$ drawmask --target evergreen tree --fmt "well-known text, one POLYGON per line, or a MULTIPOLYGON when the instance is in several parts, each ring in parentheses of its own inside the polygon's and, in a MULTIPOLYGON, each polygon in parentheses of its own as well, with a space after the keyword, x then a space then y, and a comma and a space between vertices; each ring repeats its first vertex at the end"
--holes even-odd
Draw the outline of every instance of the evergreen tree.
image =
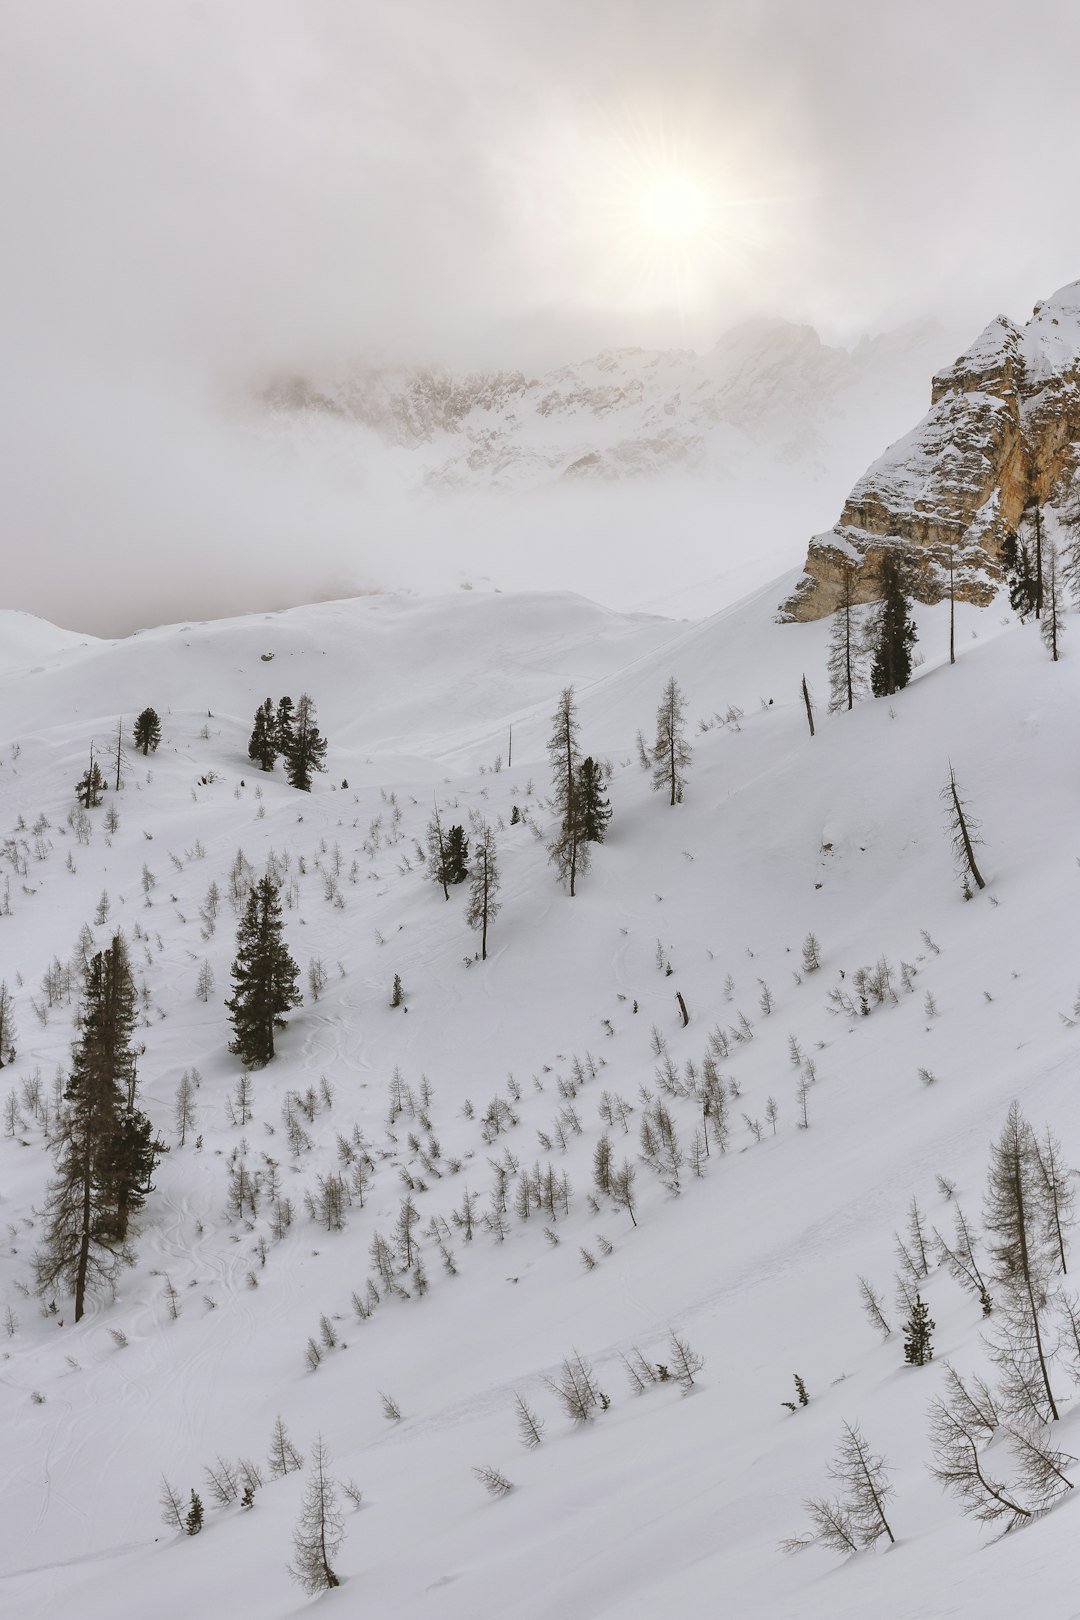
POLYGON ((910 614, 911 604, 907 591, 907 570, 904 559, 896 547, 889 547, 883 553, 879 576, 883 598, 873 623, 871 641, 872 650, 871 685, 874 696, 892 695, 907 686, 911 672, 911 648, 917 638, 916 628, 910 614))
POLYGON ((446 882, 452 885, 460 884, 469 877, 468 861, 469 853, 469 841, 461 825, 455 825, 449 829, 446 839, 446 882))
POLYGON ((866 686, 865 658, 866 654, 854 592, 857 570, 853 564, 843 566, 840 601, 833 617, 828 646, 827 665, 830 686, 829 713, 842 709, 851 710, 856 699, 864 695, 866 686))
POLYGON ((909 1365, 921 1366, 932 1360, 933 1354, 931 1335, 936 1324, 930 1319, 928 1307, 917 1294, 916 1299, 905 1326, 907 1336, 904 1342, 905 1363, 909 1365))
POLYGON ((106 786, 101 770, 94 758, 93 746, 91 745, 90 761, 85 773, 76 786, 76 797, 84 809, 94 808, 99 805, 106 786))
POLYGON ((682 800, 685 783, 685 771, 691 760, 691 750, 685 735, 685 718, 686 700, 674 677, 670 677, 665 687, 657 713, 657 733, 652 752, 654 790, 669 792, 669 805, 673 806, 682 800))
POLYGON ((293 700, 286 694, 279 701, 276 714, 276 738, 279 752, 287 756, 293 740, 294 708, 293 700))
POLYGON ((199 1533, 203 1527, 204 1517, 203 1503, 197 1494, 192 1488, 190 1506, 184 1521, 184 1530, 190 1537, 199 1533))
POLYGON ((305 693, 300 696, 293 722, 290 740, 284 749, 286 772, 290 785, 302 791, 311 791, 312 771, 324 771, 327 743, 317 728, 314 700, 305 693))
POLYGON ((485 821, 480 827, 474 850, 474 873, 465 920, 469 926, 481 930, 482 940, 481 959, 486 960, 489 925, 501 908, 495 898, 500 882, 493 829, 485 821))
POLYGON ((611 818, 610 803, 604 795, 604 779, 602 770, 590 755, 582 761, 578 775, 578 793, 580 799, 583 837, 587 842, 603 843, 607 826, 611 818))
POLYGON ((58 1176, 49 1189, 44 1244, 35 1261, 38 1288, 44 1292, 62 1282, 74 1290, 76 1323, 83 1316, 87 1289, 93 1280, 111 1284, 121 1266, 133 1259, 126 1245, 129 1212, 141 1202, 138 1184, 146 1173, 145 1157, 132 1152, 132 1139, 149 1140, 149 1122, 134 1108, 135 1060, 132 1039, 136 1016, 135 993, 124 941, 118 933, 107 951, 96 953, 87 968, 70 1080, 64 1096, 68 1106, 57 1122, 58 1176))
POLYGON ((1037 590, 1030 549, 1012 530, 1006 536, 1002 550, 1002 563, 1009 594, 1010 607, 1023 619, 1035 611, 1037 590))
POLYGON ((344 1522, 338 1503, 336 1486, 328 1471, 329 1451, 320 1435, 312 1447, 312 1470, 305 1492, 300 1519, 294 1532, 294 1560, 288 1572, 310 1594, 338 1586, 340 1582, 331 1565, 344 1540, 344 1522))
POLYGON ((584 832, 579 785, 580 753, 578 743, 578 725, 573 685, 563 689, 553 720, 553 731, 547 747, 553 775, 552 803, 559 816, 559 828, 549 848, 549 856, 562 880, 568 883, 570 897, 575 896, 577 876, 587 870, 589 854, 584 832))
POLYGON ((0 980, 0 1068, 14 1060, 16 1031, 13 1000, 5 981, 0 980))
POLYGON ((133 735, 135 745, 146 756, 149 751, 155 751, 161 740, 161 726, 159 716, 152 707, 146 707, 139 714, 134 724, 133 735))
POLYGON ((274 1030, 285 1026, 284 1014, 303 1000, 296 983, 300 972, 282 937, 282 920, 277 886, 270 877, 263 877, 252 889, 238 930, 237 955, 232 968, 234 994, 225 1004, 230 1013, 235 1037, 229 1048, 249 1069, 263 1066, 274 1057, 274 1030))
POLYGON ((253 727, 248 747, 248 757, 264 771, 271 771, 279 754, 278 728, 271 699, 267 698, 255 712, 253 727))

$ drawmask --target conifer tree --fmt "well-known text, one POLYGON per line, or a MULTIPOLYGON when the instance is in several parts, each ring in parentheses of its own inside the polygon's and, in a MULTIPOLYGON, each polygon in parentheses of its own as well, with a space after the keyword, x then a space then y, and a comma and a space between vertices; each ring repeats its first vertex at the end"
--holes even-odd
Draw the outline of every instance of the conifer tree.
POLYGON ((560 818, 558 832, 549 847, 549 856, 562 880, 568 883, 570 897, 575 896, 577 876, 587 871, 589 856, 588 844, 584 832, 579 779, 580 757, 578 742, 578 726, 573 686, 563 689, 553 720, 553 731, 547 747, 553 776, 552 803, 560 818))
POLYGON ((76 786, 76 797, 84 809, 97 808, 106 789, 106 783, 100 768, 94 758, 93 744, 91 745, 90 760, 86 771, 76 786))
POLYGON ((1040 626, 1043 642, 1053 661, 1058 661, 1061 655, 1060 643, 1064 630, 1063 609, 1062 568, 1057 548, 1053 541, 1048 540, 1045 544, 1045 564, 1043 572, 1043 590, 1042 595, 1043 613, 1040 626))
POLYGON ((691 748, 686 740, 685 725, 686 700, 673 675, 666 683, 657 713, 657 731, 652 753, 654 790, 668 792, 670 807, 682 800, 685 784, 685 772, 691 761, 691 748))
POLYGON ((280 753, 287 756, 293 740, 294 710, 295 706, 291 697, 286 695, 280 699, 277 707, 275 724, 277 745, 280 753))
POLYGON ((1046 1226, 1042 1178, 1034 1134, 1015 1101, 1011 1106, 999 1140, 992 1145, 985 1205, 985 1225, 996 1241, 990 1248, 996 1272, 993 1278, 1004 1304, 1002 1328, 993 1351, 1005 1375, 1006 1397, 1017 1411, 1044 1407, 1055 1422, 1059 1415, 1050 1380, 1045 1318, 1047 1314, 1054 1241, 1046 1226))
POLYGON ((268 1462, 272 1478, 279 1478, 302 1468, 304 1459, 292 1442, 282 1417, 278 1414, 273 1428, 268 1462))
POLYGON ((68 1106, 59 1119, 57 1133, 58 1175, 49 1190, 43 1246, 34 1260, 38 1289, 43 1292, 61 1283, 73 1288, 76 1323, 84 1315, 86 1293, 92 1282, 112 1283, 121 1266, 133 1259, 126 1243, 129 1212, 141 1202, 140 1183, 146 1171, 146 1153, 133 1152, 133 1138, 144 1147, 150 1136, 149 1123, 134 1107, 135 1061, 132 1039, 136 1016, 135 993, 124 941, 118 933, 107 951, 96 953, 87 967, 70 1079, 64 1096, 68 1106))
POLYGON ((278 735, 278 729, 272 700, 268 697, 255 712, 253 727, 248 747, 248 757, 264 771, 272 771, 280 750, 278 735))
POLYGON ((916 628, 910 614, 911 605, 907 587, 907 569, 905 560, 896 547, 889 547, 883 552, 879 577, 883 599, 873 622, 871 640, 872 650, 871 685, 874 696, 892 695, 907 686, 911 672, 911 649, 917 638, 916 628))
POLYGON ((203 1505, 197 1493, 192 1489, 189 1509, 184 1522, 184 1530, 190 1537, 199 1533, 203 1527, 204 1517, 203 1505))
POLYGON ((468 861, 469 855, 469 842, 462 825, 453 825, 446 834, 446 882, 452 885, 460 884, 469 877, 468 861))
POLYGON ((16 1031, 13 999, 5 981, 0 980, 0 1068, 14 1060, 16 1031))
POLYGON ((931 1335, 936 1324, 930 1319, 928 1307, 917 1294, 915 1303, 905 1324, 906 1338, 904 1342, 904 1355, 906 1365, 921 1366, 932 1360, 933 1354, 931 1335))
POLYGON ((1034 611, 1036 602, 1036 584, 1030 550, 1014 531, 1010 531, 1005 538, 1002 550, 1002 563, 1008 588, 1010 605, 1022 620, 1034 611))
POLYGON ((311 791, 312 771, 324 771, 327 745, 317 726, 314 700, 305 692, 300 697, 293 720, 289 743, 283 748, 287 778, 291 786, 303 791, 311 791))
POLYGON ((583 838, 588 842, 603 843, 607 826, 611 818, 610 804, 604 794, 604 780, 602 770, 590 755, 581 762, 578 777, 578 791, 580 799, 583 838))
POLYGON ((320 1434, 313 1445, 311 1472, 305 1492, 300 1518, 293 1535, 294 1560, 288 1569, 293 1578, 310 1594, 338 1586, 340 1582, 330 1563, 337 1556, 344 1538, 344 1521, 338 1502, 336 1486, 328 1471, 329 1451, 320 1434))
POLYGON ((841 598, 833 617, 828 646, 827 665, 830 688, 829 713, 843 709, 852 710, 855 700, 865 694, 866 682, 865 658, 866 654, 854 592, 857 569, 852 564, 843 566, 841 581, 841 598))
POLYGON ((488 823, 482 822, 474 846, 474 873, 466 914, 467 925, 482 932, 481 960, 486 960, 489 926, 501 907, 495 897, 500 886, 500 880, 493 829, 488 823))
POLYGON ((447 845, 438 811, 437 802, 435 802, 432 817, 426 829, 426 840, 428 856, 428 871, 433 880, 439 884, 443 891, 445 900, 449 900, 449 892, 447 870, 447 845))
POLYGON ((235 1037, 229 1048, 249 1069, 263 1066, 274 1057, 274 1030, 285 1026, 284 1014, 303 1000, 296 983, 300 972, 282 937, 282 920, 277 886, 270 877, 264 877, 252 888, 237 934, 237 955, 232 968, 234 994, 225 1004, 230 1013, 235 1037))
POLYGON ((133 735, 135 745, 146 756, 149 751, 155 751, 161 740, 161 726, 159 716, 152 707, 146 707, 139 714, 134 724, 133 735))
POLYGON ((942 790, 940 797, 946 805, 947 819, 958 869, 963 879, 965 898, 971 898, 969 879, 973 879, 978 889, 985 889, 985 882, 978 868, 974 851, 982 841, 979 835, 980 824, 972 815, 966 803, 961 797, 954 771, 950 764, 949 781, 942 790))

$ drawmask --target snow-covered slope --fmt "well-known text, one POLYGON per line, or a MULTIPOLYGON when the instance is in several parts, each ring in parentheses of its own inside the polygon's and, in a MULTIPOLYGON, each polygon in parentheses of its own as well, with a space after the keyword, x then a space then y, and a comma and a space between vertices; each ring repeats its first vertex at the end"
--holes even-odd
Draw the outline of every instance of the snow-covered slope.
MULTIPOLYGON (((898 1332, 881 1344, 858 1312, 857 1274, 891 1295, 893 1236, 915 1195, 930 1224, 952 1229, 936 1172, 977 1222, 987 1151, 1012 1098, 1080 1153, 1075 1031, 1060 1019, 1075 997, 1077 664, 1050 664, 1034 634, 996 610, 959 609, 958 665, 948 667, 943 609, 921 611, 923 664, 907 692, 806 725, 797 686, 802 672, 823 692, 824 625, 774 625, 773 607, 792 575, 706 621, 622 617, 573 596, 457 596, 433 603, 376 598, 75 645, 0 617, 0 811, 10 912, 0 915, 0 972, 17 999, 16 1134, 0 1139, 0 1302, 16 1319, 0 1345, 3 1615, 173 1619, 223 1609, 276 1618, 308 1606, 285 1572, 303 1477, 267 1483, 251 1512, 210 1510, 199 1538, 175 1537, 157 1518, 159 1474, 187 1493, 217 1456, 264 1458, 276 1413, 305 1453, 319 1431, 364 1504, 347 1514, 337 1607, 406 1620, 737 1614, 750 1620, 968 1615, 1071 1612, 1074 1504, 990 1547, 929 1477, 924 1415, 947 1356, 964 1372, 985 1367, 978 1308, 939 1270, 924 1285, 937 1326, 931 1367, 904 1368, 898 1332), (26 1293, 51 1160, 21 1088, 39 1069, 45 1098, 70 1049, 73 1005, 33 1010, 49 962, 67 959, 105 888, 112 909, 96 941, 123 927, 145 995, 143 1102, 172 1145, 140 1222, 137 1264, 76 1328, 26 1293), (327 985, 294 1014, 274 1063, 254 1076, 253 1119, 231 1126, 226 1106, 239 1078, 223 1007, 236 925, 227 900, 209 939, 198 914, 212 879, 224 894, 238 847, 258 871, 273 852, 286 877, 286 936, 303 969, 320 960, 327 985), (658 1038, 682 1080, 718 1028, 731 1095, 729 1144, 673 1194, 639 1163, 637 1223, 592 1192, 592 1155, 602 1131, 635 1163, 646 1089, 657 1093, 658 1038), (801 1528, 844 1421, 858 1421, 892 1466, 897 1547, 838 1563, 817 1550, 787 1559, 777 1543, 801 1528), (559 689, 575 683, 584 749, 612 761, 610 836, 570 901, 546 859, 547 732, 559 689), (477 962, 460 891, 446 904, 417 857, 434 793, 445 820, 480 813, 496 826, 504 882, 487 963, 477 962), (252 711, 264 696, 311 691, 331 744, 328 774, 304 797, 245 759, 252 711), (99 808, 85 844, 65 820, 89 747, 150 702, 164 719, 158 753, 130 759, 111 837, 99 808), (672 672, 687 692, 694 754, 684 803, 670 809, 637 764, 635 744, 672 672), (384 1300, 361 1321, 373 1233, 390 1237, 408 1179, 420 1214, 428 1292, 384 1300), (987 891, 965 905, 953 874, 938 795, 951 761, 984 827, 987 891), (339 1233, 322 1230, 303 1206, 356 1128, 371 1146, 375 1182, 339 1233), (688 1395, 669 1382, 632 1396, 621 1359, 634 1346, 661 1362, 675 1326, 706 1361, 688 1395), (276 1242, 267 1200, 244 1222, 227 1216, 228 1167, 239 1159, 265 1179, 270 1157, 297 1215, 276 1242), (591 1362, 611 1405, 575 1430, 544 1383, 575 1348, 591 1362), (883 956, 892 963, 897 999, 854 1021, 833 1012, 828 993, 883 956), (570 1181, 569 1213, 513 1215, 517 1171, 550 1164, 570 1181), (452 1223, 467 1188, 486 1210, 498 1162, 510 1173, 511 1221, 506 1241, 452 1223), (180 1148, 170 1122, 180 1073, 198 1067, 198 1138, 180 1148), (281 1106, 314 1087, 311 1146, 290 1154, 281 1106), (515 1433, 515 1390, 546 1420, 543 1444, 526 1452, 515 1433), (304 1354, 324 1315, 338 1343, 311 1372, 304 1354), (490 1501, 470 1470, 502 1468, 516 1489, 490 1501), (387 1123, 394 1070, 411 1089, 415 1110, 387 1123), (486 1141, 481 1120, 497 1096, 516 1121, 486 1141), (605 1092, 631 1105, 627 1131, 601 1123, 605 1092), (811 929, 821 943, 821 972, 802 972, 802 941, 811 929), (787 1413, 794 1371, 807 1380, 810 1407, 787 1413), (217 979, 208 1004, 194 994, 203 959, 217 979), (795 1095, 810 1060, 805 1130, 795 1095), (401 1422, 383 1417, 380 1391, 399 1402, 401 1422), (398 972, 408 1012, 387 1005, 398 972)), ((1059 1367, 1063 1448, 1080 1453, 1072 1376, 1059 1367)), ((665 1097, 687 1152, 699 1121, 692 1097, 665 1097)))

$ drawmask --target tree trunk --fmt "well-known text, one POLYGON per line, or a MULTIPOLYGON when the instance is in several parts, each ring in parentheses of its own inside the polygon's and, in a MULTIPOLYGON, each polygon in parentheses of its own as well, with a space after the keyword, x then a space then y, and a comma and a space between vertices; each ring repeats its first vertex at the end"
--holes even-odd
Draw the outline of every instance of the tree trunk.
POLYGON ((815 731, 812 707, 805 674, 802 675, 802 695, 804 700, 811 739, 815 736, 815 731))
POLYGON ((985 883, 980 873, 976 863, 966 823, 954 780, 950 779, 950 786, 951 794, 965 853, 966 858, 970 872, 980 890, 985 889, 985 883))
POLYGON ((682 993, 676 990, 676 998, 678 1002, 682 1018, 684 1028, 688 1026, 689 1020, 688 1012, 686 1006, 682 993))
POLYGON ((1014 1199, 1016 1211, 1022 1275, 1028 1297, 1037 1357, 1047 1399, 1053 1420, 1059 1420, 1059 1413, 1052 1393, 1044 1351, 1030 1268, 1027 1240, 1021 1165, 1017 1154, 1014 1158, 1012 1174, 1014 1199))

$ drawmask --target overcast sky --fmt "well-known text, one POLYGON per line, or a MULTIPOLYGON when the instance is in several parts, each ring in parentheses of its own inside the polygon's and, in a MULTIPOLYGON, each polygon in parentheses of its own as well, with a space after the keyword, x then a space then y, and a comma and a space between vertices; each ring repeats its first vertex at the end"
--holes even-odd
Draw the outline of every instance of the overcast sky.
MULTIPOLYGON (((1023 318, 1036 298, 1080 275, 1076 64, 1080 57, 1080 12, 1060 0, 532 0, 7 0, 0 21, 0 171, 5 249, 0 258, 2 504, 7 604, 47 612, 63 578, 84 595, 99 588, 86 554, 107 570, 189 547, 193 566, 221 556, 223 509, 236 533, 285 544, 282 511, 306 503, 309 490, 250 487, 249 466, 214 414, 222 390, 271 369, 366 353, 535 370, 610 343, 706 343, 744 315, 765 311, 811 322, 836 342, 929 313, 976 330, 998 310, 1023 318), (708 199, 709 227, 669 250, 640 227, 632 202, 657 169, 678 170, 708 199)), ((330 539, 352 521, 330 503, 319 519, 330 539)))

